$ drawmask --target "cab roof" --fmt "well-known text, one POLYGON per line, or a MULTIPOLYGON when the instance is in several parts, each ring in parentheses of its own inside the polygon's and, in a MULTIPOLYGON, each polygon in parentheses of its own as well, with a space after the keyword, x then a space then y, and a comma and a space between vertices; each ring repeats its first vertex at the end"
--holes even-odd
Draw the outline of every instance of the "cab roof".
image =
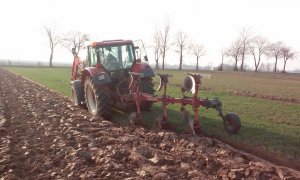
POLYGON ((129 44, 133 44, 132 40, 125 40, 120 39, 116 40, 109 40, 97 42, 93 41, 88 41, 84 44, 87 46, 94 46, 92 47, 101 46, 111 46, 118 45, 129 44))

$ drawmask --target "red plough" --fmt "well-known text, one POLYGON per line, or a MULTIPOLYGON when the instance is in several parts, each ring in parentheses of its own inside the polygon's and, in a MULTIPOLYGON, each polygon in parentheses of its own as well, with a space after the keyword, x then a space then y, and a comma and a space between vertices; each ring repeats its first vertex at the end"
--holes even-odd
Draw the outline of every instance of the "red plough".
POLYGON ((222 118, 226 130, 232 133, 236 133, 240 130, 241 124, 239 116, 236 114, 231 112, 224 115, 222 108, 222 104, 217 97, 211 100, 207 99, 202 99, 198 98, 198 93, 201 82, 202 75, 197 73, 188 73, 184 80, 182 87, 182 98, 178 98, 167 95, 168 80, 171 75, 167 74, 157 74, 160 78, 160 84, 157 91, 163 90, 162 96, 155 96, 145 93, 140 92, 140 86, 141 78, 143 78, 143 74, 135 73, 130 73, 133 82, 134 80, 138 85, 133 89, 130 87, 133 91, 131 93, 131 98, 135 101, 136 107, 136 112, 132 112, 129 117, 131 123, 140 123, 141 119, 141 111, 140 107, 142 102, 144 101, 161 102, 163 109, 163 115, 156 119, 158 127, 163 129, 167 127, 168 121, 168 117, 167 106, 170 104, 180 104, 181 106, 180 110, 183 114, 183 119, 186 121, 193 121, 191 129, 192 129, 193 133, 201 133, 201 129, 202 127, 198 114, 200 106, 208 108, 212 108, 218 111, 218 115, 222 118), (185 108, 183 108, 187 105, 191 105, 194 112, 195 119, 190 119, 189 114, 185 108), (194 96, 190 97, 185 96, 184 92, 190 92, 194 96))

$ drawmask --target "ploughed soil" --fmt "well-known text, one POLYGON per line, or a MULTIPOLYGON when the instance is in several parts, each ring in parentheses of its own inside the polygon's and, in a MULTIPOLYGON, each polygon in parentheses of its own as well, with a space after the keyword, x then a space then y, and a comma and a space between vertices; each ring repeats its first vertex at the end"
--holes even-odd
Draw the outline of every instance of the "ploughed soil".
POLYGON ((227 91, 231 94, 241 96, 253 97, 267 99, 281 101, 296 103, 300 103, 300 99, 295 98, 283 97, 271 95, 267 95, 255 93, 250 91, 227 91))
POLYGON ((237 179, 245 178, 268 179, 295 179, 300 178, 300 172, 281 166, 277 166, 254 156, 235 149, 228 145, 216 140, 206 137, 193 137, 189 135, 180 135, 173 132, 149 130, 142 127, 120 127, 113 123, 91 116, 86 110, 73 106, 71 101, 67 98, 4 70, 0 68, 0 176, 4 179, 106 179, 218 179, 224 178, 237 179))

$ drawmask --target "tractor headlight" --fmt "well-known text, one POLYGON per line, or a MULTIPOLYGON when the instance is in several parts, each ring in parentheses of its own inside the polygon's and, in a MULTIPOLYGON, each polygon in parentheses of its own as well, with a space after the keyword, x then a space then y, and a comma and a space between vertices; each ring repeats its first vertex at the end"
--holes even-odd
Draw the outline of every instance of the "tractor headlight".
POLYGON ((105 74, 101 74, 98 76, 98 80, 104 80, 105 78, 105 74))

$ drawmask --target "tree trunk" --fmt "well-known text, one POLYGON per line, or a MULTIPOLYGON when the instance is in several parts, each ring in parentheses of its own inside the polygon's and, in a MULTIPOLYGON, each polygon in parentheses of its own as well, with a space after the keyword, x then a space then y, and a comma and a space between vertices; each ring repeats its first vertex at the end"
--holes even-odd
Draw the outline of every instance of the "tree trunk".
POLYGON ((219 71, 223 71, 223 65, 224 55, 222 53, 222 58, 221 65, 219 71))
POLYGON ((255 53, 254 52, 252 53, 253 55, 255 66, 255 72, 257 72, 258 65, 257 67, 258 62, 257 64, 255 53))
POLYGON ((159 69, 158 60, 155 60, 156 64, 156 67, 154 68, 159 69))
POLYGON ((241 63, 240 70, 243 71, 244 60, 245 56, 245 50, 246 48, 244 44, 242 55, 242 62, 241 63))
POLYGON ((51 68, 52 67, 53 53, 53 49, 51 49, 50 59, 49 62, 50 60, 49 64, 51 68))
POLYGON ((198 63, 199 57, 197 57, 196 63, 197 61, 196 66, 196 70, 199 70, 198 63))
POLYGON ((256 73, 260 64, 261 58, 261 54, 259 54, 259 55, 258 59, 259 57, 258 61, 255 66, 255 71, 256 73))
POLYGON ((180 56, 180 61, 179 70, 182 70, 182 62, 183 58, 182 51, 181 49, 180 56))
POLYGON ((244 61, 242 57, 241 67, 240 65, 240 70, 243 71, 243 65, 244 61))
POLYGON ((235 64, 234 71, 238 71, 237 63, 238 61, 238 57, 235 57, 235 64))
POLYGON ((278 57, 276 55, 275 60, 275 64, 274 71, 276 74, 277 70, 277 65, 278 57))
POLYGON ((258 65, 255 65, 255 72, 259 71, 258 70, 258 65))
POLYGON ((164 70, 165 56, 165 51, 163 51, 162 62, 162 70, 164 70))
POLYGON ((284 62, 284 67, 282 73, 286 73, 285 68, 286 68, 286 64, 288 59, 285 59, 284 62))

